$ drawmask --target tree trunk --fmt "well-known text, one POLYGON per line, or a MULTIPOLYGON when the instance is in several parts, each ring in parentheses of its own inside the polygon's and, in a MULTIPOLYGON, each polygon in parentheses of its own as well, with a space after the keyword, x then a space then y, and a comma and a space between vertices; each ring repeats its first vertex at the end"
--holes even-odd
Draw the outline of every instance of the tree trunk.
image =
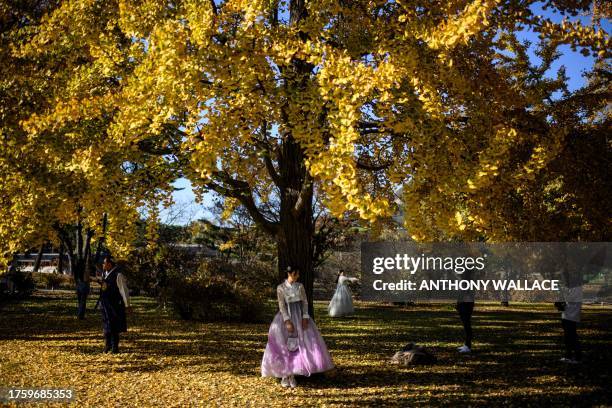
POLYGON ((299 269, 300 273, 300 280, 304 285, 308 299, 309 305, 309 315, 314 317, 313 298, 314 274, 312 259, 312 248, 311 241, 312 233, 311 229, 312 219, 309 217, 302 217, 298 218, 290 216, 283 218, 281 215, 281 223, 279 236, 277 242, 278 256, 279 278, 281 282, 287 277, 286 271, 289 266, 293 269, 299 269))
POLYGON ((313 298, 314 275, 313 264, 313 247, 312 242, 314 234, 312 207, 313 192, 312 186, 307 178, 307 171, 304 165, 303 151, 299 145, 292 137, 288 136, 285 140, 282 147, 283 151, 279 169, 284 183, 280 189, 281 196, 280 205, 280 224, 277 239, 279 275, 280 282, 286 278, 286 271, 288 266, 299 269, 300 273, 300 280, 305 288, 309 304, 309 314, 314 317, 313 298))
POLYGON ((72 255, 70 251, 68 251, 67 254, 68 266, 69 274, 73 276, 73 280, 74 278, 74 263, 72 255))
POLYGON ((83 259, 77 256, 76 257, 76 261, 74 258, 72 261, 73 273, 74 279, 77 284, 82 281, 84 281, 84 276, 85 264, 83 259))
POLYGON ((44 241, 41 245, 36 258, 35 261, 33 268, 33 272, 36 273, 40 268, 40 267, 45 246, 45 245, 44 241))
POLYGON ((12 259, 10 264, 9 265, 8 273, 11 274, 13 274, 17 272, 18 270, 18 253, 16 252, 14 252, 12 256, 12 259))
MULTIPOLYGON (((308 298, 309 309, 308 314, 314 318, 313 296, 314 278, 313 257, 314 253, 313 248, 314 227, 312 202, 313 198, 313 188, 305 164, 305 156, 302 148, 289 132, 284 134, 279 161, 279 174, 282 181, 279 187, 280 191, 280 222, 277 238, 279 277, 281 281, 286 278, 286 270, 288 266, 299 269, 300 273, 300 280, 303 284, 308 298)), ((287 94, 304 89, 308 86, 309 75, 313 68, 311 64, 298 58, 293 58, 289 66, 282 69, 287 94)), ((290 25, 296 28, 307 15, 305 0, 291 0, 289 4, 290 25)), ((283 106, 281 113, 283 120, 289 125, 289 115, 283 106)))
MULTIPOLYGON (((79 210, 79 218, 77 222, 76 235, 76 256, 79 263, 84 259, 83 254, 83 238, 82 229, 83 231, 82 223, 80 219, 80 208, 79 210)), ((79 276, 79 280, 83 278, 79 276)))
POLYGON ((92 267, 91 256, 91 241, 93 234, 93 230, 87 228, 85 245, 83 259, 83 282, 90 282, 90 275, 92 267))
POLYGON ((102 232, 98 239, 96 251, 95 256, 92 263, 92 270, 91 272, 95 275, 97 272, 96 267, 101 263, 100 256, 101 258, 102 249, 104 245, 105 237, 107 226, 108 218, 107 213, 104 213, 102 224, 102 232))
POLYGON ((58 263, 57 267, 57 271, 59 274, 63 274, 64 262, 64 245, 63 241, 60 240, 59 249, 58 263))

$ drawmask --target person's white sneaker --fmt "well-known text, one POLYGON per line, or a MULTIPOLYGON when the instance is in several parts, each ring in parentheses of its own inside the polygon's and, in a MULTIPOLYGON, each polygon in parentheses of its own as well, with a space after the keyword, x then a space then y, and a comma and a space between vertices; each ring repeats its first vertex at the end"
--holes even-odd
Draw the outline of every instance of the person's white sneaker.
POLYGON ((281 386, 286 388, 290 386, 290 377, 283 377, 281 380, 281 386))
POLYGON ((466 345, 464 345, 460 347, 459 346, 458 351, 460 353, 470 353, 471 351, 471 349, 466 345))
POLYGON ((296 380, 294 375, 293 375, 289 377, 289 383, 291 387, 291 388, 295 388, 297 385, 296 380))

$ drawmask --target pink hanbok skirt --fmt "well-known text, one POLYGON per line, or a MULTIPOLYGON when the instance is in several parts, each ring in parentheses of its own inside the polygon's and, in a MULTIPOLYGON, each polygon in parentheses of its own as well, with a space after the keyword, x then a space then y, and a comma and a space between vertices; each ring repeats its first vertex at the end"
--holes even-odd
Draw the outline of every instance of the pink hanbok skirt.
POLYGON ((262 377, 275 377, 280 378, 292 375, 309 376, 310 374, 323 372, 333 369, 334 365, 325 343, 314 321, 310 318, 307 330, 302 330, 302 317, 301 302, 289 303, 289 308, 293 325, 297 329, 298 347, 296 351, 289 351, 287 340, 290 335, 285 326, 281 313, 277 313, 273 320, 268 333, 268 340, 262 361, 261 368, 262 377))

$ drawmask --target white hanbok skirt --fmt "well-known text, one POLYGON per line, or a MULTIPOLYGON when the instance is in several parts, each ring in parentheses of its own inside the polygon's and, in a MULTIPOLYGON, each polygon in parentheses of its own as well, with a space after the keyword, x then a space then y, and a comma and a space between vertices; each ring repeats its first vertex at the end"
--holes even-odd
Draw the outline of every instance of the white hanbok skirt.
POLYGON ((352 293, 349 287, 345 284, 339 284, 332 298, 328 307, 329 315, 332 317, 338 317, 343 316, 350 315, 354 313, 354 309, 352 299, 352 293))

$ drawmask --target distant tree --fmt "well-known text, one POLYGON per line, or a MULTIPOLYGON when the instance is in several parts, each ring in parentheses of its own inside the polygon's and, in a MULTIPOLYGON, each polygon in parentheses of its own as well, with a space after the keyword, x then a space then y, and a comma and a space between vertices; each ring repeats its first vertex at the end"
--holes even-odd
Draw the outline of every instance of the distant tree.
MULTIPOLYGON (((176 161, 158 140, 147 139, 128 149, 114 142, 106 130, 114 118, 113 109, 106 109, 100 98, 119 90, 117 79, 131 69, 129 61, 113 62, 113 70, 105 70, 97 63, 94 49, 80 42, 86 35, 74 35, 70 41, 62 46, 52 40, 54 47, 33 50, 31 41, 45 30, 41 27, 53 20, 52 15, 68 5, 69 1, 26 0, 3 2, 0 6, 0 169, 0 263, 7 263, 15 253, 47 241, 52 242, 63 241, 76 278, 81 279, 92 240, 102 235, 104 218, 108 220, 106 244, 117 257, 128 254, 136 236, 136 225, 143 207, 155 208, 172 190, 171 183, 176 176, 176 161), (57 98, 65 90, 71 101, 81 101, 75 105, 57 98), (46 122, 52 111, 58 121, 46 122), (96 89, 79 86, 81 80, 96 89), (78 73, 78 80, 63 70, 78 73)), ((127 37, 120 41, 125 46, 131 42, 127 37)), ((98 22, 109 16, 98 15, 98 22)))

